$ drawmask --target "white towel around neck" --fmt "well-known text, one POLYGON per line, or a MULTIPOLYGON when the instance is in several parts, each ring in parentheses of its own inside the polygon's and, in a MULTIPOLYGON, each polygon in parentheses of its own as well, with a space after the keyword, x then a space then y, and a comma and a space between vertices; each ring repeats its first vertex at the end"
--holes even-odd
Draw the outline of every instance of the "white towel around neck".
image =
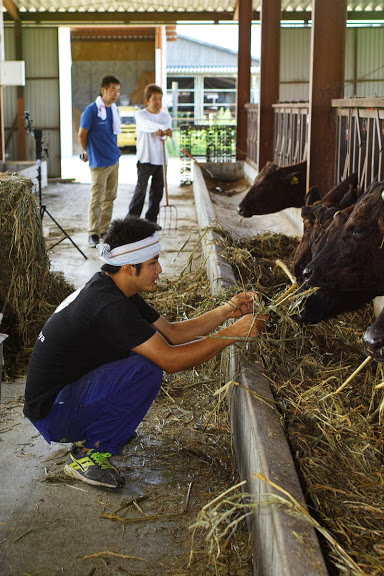
MULTIPOLYGON (((116 104, 112 103, 111 107, 113 123, 113 134, 117 134, 121 133, 121 122, 118 110, 116 104)), ((98 111, 98 116, 103 120, 105 120, 107 116, 106 107, 104 102, 101 96, 98 96, 95 101, 98 111)))

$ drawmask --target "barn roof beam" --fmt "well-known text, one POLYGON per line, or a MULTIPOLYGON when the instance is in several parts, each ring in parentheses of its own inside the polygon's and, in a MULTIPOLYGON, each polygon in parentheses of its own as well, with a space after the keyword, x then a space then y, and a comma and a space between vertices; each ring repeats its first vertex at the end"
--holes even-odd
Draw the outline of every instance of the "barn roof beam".
MULTIPOLYGON (((127 12, 69 12, 65 11, 55 12, 42 11, 32 12, 19 12, 17 7, 13 0, 4 0, 4 6, 7 11, 3 16, 5 22, 22 19, 23 23, 40 24, 72 24, 79 23, 93 25, 100 22, 123 24, 148 24, 148 22, 159 24, 174 24, 185 21, 196 22, 209 22, 232 21, 237 19, 234 11, 213 12, 209 11, 187 11, 127 12)), ((347 17, 348 21, 384 21, 384 10, 378 11, 357 10, 348 12, 347 17)), ((312 11, 286 11, 282 10, 280 19, 285 22, 300 21, 307 23, 312 20, 312 11)), ((260 20, 260 11, 253 10, 251 19, 256 22, 260 20)))
POLYGON ((15 21, 19 21, 20 20, 20 16, 18 8, 15 3, 11 0, 3 0, 3 5, 11 19, 15 21))
MULTIPOLYGON (((141 23, 146 25, 150 22, 158 25, 163 24, 173 24, 184 21, 199 22, 199 21, 206 22, 233 21, 233 12, 151 12, 146 12, 24 12, 20 13, 20 17, 24 23, 43 24, 65 23, 74 24, 78 23, 91 25, 103 23, 132 24, 136 25, 141 23)), ((4 21, 8 21, 12 20, 9 14, 4 13, 4 21)), ((257 13, 255 13, 254 19, 258 20, 257 13)))

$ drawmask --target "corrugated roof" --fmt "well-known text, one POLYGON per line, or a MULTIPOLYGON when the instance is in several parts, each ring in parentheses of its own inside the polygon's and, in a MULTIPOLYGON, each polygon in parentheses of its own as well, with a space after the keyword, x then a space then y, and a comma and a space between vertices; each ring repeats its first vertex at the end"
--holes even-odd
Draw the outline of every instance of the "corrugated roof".
MULTIPOLYGON (((97 19, 97 16, 104 16, 106 22, 115 20, 126 21, 148 21, 152 16, 162 14, 168 22, 188 19, 199 20, 199 14, 203 16, 200 20, 212 16, 212 19, 231 19, 235 11, 236 0, 3 0, 3 5, 6 12, 5 19, 19 19, 28 21, 38 20, 40 16, 47 20, 60 19, 65 20, 80 21, 82 15, 92 20, 97 19)), ((360 17, 368 19, 382 17, 384 13, 384 2, 377 0, 349 0, 347 4, 349 16, 355 13, 355 17, 360 17)), ((282 0, 281 4, 282 14, 282 19, 298 19, 305 13, 307 19, 312 9, 312 0, 282 0)), ((257 19, 261 6, 261 0, 253 0, 254 15, 257 19)))

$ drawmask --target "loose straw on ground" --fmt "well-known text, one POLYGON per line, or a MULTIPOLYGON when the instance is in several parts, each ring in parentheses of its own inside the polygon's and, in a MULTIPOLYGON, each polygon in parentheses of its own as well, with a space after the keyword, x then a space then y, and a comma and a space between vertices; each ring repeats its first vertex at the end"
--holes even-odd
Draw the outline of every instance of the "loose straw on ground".
POLYGON ((372 359, 372 357, 368 356, 360 365, 345 381, 337 390, 328 394, 320 400, 324 400, 330 396, 334 396, 340 393, 355 377, 372 359))

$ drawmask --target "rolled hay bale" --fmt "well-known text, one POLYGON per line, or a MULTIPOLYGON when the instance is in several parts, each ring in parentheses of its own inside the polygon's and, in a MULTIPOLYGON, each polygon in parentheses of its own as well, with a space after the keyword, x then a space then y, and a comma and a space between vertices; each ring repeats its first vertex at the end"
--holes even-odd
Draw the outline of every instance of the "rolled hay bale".
POLYGON ((0 311, 3 315, 0 331, 8 334, 4 347, 4 377, 10 379, 24 374, 35 341, 42 327, 59 303, 74 290, 73 285, 67 282, 62 273, 52 272, 42 231, 40 213, 33 183, 30 179, 16 173, 0 173, 0 311))

